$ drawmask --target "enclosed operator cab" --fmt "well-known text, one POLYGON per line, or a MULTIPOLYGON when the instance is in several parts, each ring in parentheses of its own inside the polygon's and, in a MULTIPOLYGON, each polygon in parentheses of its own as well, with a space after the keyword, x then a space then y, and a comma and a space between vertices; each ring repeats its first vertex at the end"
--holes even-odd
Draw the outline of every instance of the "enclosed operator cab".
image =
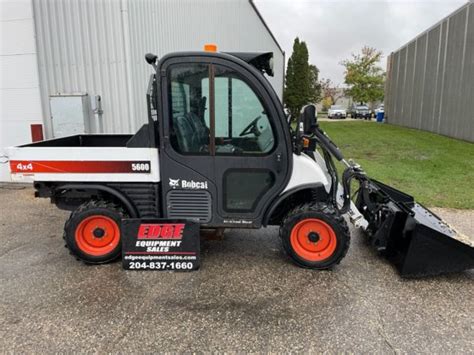
POLYGON ((198 220, 201 224, 216 227, 259 227, 269 206, 286 186, 290 178, 292 163, 292 156, 290 134, 280 102, 273 89, 261 72, 235 55, 221 53, 193 52, 169 55, 158 61, 154 95, 158 114, 160 163, 163 218, 190 218, 198 220))

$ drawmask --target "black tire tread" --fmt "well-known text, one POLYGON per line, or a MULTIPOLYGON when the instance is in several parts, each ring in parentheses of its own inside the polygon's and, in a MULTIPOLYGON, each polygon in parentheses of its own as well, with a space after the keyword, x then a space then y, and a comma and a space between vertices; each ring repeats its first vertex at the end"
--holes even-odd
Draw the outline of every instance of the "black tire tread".
MULTIPOLYGON (((69 217, 66 221, 64 226, 63 235, 63 240, 66 241, 66 232, 72 220, 79 214, 90 209, 102 208, 116 211, 120 216, 120 218, 125 218, 129 215, 125 211, 123 207, 111 201, 103 200, 97 200, 93 199, 82 204, 72 212, 69 217)), ((67 243, 65 243, 65 247, 69 250, 69 253, 74 256, 76 260, 81 261, 86 264, 95 264, 81 258, 76 255, 69 247, 67 243)))
POLYGON ((302 267, 307 268, 312 268, 303 264, 302 264, 296 260, 289 254, 287 249, 284 247, 285 243, 283 241, 284 235, 289 224, 291 219, 300 214, 301 214, 313 211, 321 213, 326 215, 335 221, 341 228, 345 236, 345 242, 341 253, 337 259, 329 266, 324 269, 329 269, 336 265, 338 265, 348 252, 350 245, 350 233, 349 228, 343 216, 331 205, 321 202, 314 201, 298 205, 291 210, 290 210, 282 220, 280 227, 279 234, 283 247, 282 249, 287 257, 292 261, 302 267))

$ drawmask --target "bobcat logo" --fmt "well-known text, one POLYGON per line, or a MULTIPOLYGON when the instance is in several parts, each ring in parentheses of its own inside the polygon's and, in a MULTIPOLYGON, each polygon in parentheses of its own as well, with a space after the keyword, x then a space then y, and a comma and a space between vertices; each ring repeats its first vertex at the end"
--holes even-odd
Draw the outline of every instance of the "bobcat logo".
POLYGON ((179 183, 180 179, 173 179, 169 178, 169 186, 173 188, 175 188, 179 186, 179 183))

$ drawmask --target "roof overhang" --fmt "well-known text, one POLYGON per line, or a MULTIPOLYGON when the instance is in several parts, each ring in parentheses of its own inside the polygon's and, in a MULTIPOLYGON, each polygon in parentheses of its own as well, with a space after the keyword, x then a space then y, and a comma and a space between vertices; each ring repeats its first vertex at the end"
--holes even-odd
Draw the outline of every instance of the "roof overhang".
POLYGON ((270 76, 274 76, 273 63, 273 52, 265 52, 261 53, 255 52, 224 52, 227 54, 231 55, 240 59, 253 66, 257 69, 263 73, 265 73, 270 76))

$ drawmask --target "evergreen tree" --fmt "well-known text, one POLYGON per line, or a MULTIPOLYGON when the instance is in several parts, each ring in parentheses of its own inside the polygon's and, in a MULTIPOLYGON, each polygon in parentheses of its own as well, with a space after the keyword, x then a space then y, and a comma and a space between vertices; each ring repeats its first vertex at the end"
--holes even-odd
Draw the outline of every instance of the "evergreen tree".
POLYGON ((294 96, 294 81, 293 79, 294 77, 293 60, 291 56, 288 60, 287 68, 285 78, 285 86, 283 94, 283 100, 285 105, 290 111, 291 113, 290 105, 295 101, 294 96))
POLYGON ((302 107, 312 101, 316 97, 314 90, 318 89, 317 80, 317 74, 319 72, 315 66, 311 67, 308 61, 309 57, 308 50, 305 42, 295 38, 293 46, 293 52, 288 61, 285 81, 284 100, 285 105, 289 110, 293 118, 298 116, 302 107))
POLYGON ((310 70, 310 82, 311 102, 315 103, 319 102, 322 98, 322 87, 320 82, 319 81, 319 69, 314 65, 310 64, 309 66, 310 70))

